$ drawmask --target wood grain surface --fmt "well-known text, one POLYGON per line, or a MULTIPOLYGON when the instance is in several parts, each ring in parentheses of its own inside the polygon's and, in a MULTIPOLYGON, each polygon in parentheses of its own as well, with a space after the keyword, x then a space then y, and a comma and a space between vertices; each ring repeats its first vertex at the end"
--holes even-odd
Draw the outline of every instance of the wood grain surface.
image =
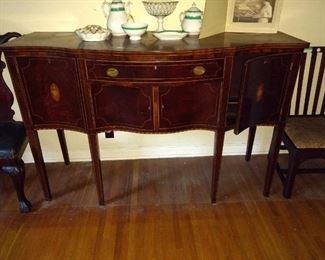
POLYGON ((262 191, 266 161, 266 156, 253 156, 252 161, 247 164, 242 156, 228 156, 223 158, 217 204, 211 205, 209 190, 212 157, 118 161, 103 162, 103 179, 105 190, 106 206, 98 206, 97 202, 96 187, 92 178, 90 162, 74 162, 67 166, 62 163, 47 164, 48 173, 53 192, 53 201, 44 201, 34 164, 26 164, 26 195, 33 205, 33 211, 28 214, 18 214, 14 190, 8 177, 0 175, 0 259, 158 259, 325 259, 325 182, 324 175, 298 176, 292 199, 288 200, 281 196, 282 186, 277 176, 275 176, 270 198, 263 198, 262 191))

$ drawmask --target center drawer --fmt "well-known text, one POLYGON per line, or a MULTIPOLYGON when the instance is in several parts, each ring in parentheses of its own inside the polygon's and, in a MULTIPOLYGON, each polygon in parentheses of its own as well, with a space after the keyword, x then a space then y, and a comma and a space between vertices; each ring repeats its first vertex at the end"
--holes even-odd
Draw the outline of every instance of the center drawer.
POLYGON ((86 60, 85 62, 88 80, 127 80, 138 81, 149 80, 153 81, 157 80, 186 79, 219 78, 223 78, 224 59, 211 59, 207 60, 202 60, 195 62, 191 61, 173 62, 157 63, 149 62, 151 63, 139 62, 114 62, 86 60))

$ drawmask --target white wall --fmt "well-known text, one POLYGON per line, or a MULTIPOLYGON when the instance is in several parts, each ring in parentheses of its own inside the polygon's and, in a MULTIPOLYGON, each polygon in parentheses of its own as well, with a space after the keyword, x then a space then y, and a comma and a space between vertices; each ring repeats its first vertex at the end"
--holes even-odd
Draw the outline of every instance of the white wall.
MULTIPOLYGON (((24 34, 34 31, 71 31, 89 24, 98 24, 105 27, 105 21, 101 9, 102 0, 81 0, 77 1, 65 0, 37 0, 33 1, 23 0, 0 0, 0 34, 10 31, 17 31, 24 34)), ((115 132, 115 139, 105 139, 103 134, 99 134, 102 159, 146 158, 161 157, 196 156, 211 155, 213 148, 213 133, 206 131, 190 131, 175 134, 157 135, 146 135, 121 132, 115 132)), ((320 44, 325 44, 325 0, 284 0, 279 30, 311 42, 313 45, 320 44)), ((67 139, 71 160, 76 161, 90 159, 88 148, 87 137, 83 134, 67 131, 67 139)), ((62 161, 61 155, 55 131, 49 130, 39 132, 44 155, 46 161, 62 161)), ((229 132, 226 136, 224 154, 244 154, 247 136, 245 132, 238 136, 229 132)), ((133 0, 132 13, 136 20, 149 22, 149 30, 155 30, 157 21, 146 13, 141 0, 133 0)), ((258 128, 254 151, 256 153, 267 153, 271 132, 271 128, 258 128)), ((178 17, 180 12, 188 9, 194 0, 180 0, 177 8, 173 14, 166 19, 165 28, 170 29, 180 29, 178 17)), ((29 148, 24 155, 25 162, 33 161, 29 148)), ((196 0, 197 6, 203 11, 205 0, 196 0)), ((10 79, 6 70, 5 79, 11 89, 12 87, 10 79)), ((20 119, 19 110, 15 102, 16 119, 20 119)), ((225 1, 223 0, 207 0, 211 1, 225 1)))

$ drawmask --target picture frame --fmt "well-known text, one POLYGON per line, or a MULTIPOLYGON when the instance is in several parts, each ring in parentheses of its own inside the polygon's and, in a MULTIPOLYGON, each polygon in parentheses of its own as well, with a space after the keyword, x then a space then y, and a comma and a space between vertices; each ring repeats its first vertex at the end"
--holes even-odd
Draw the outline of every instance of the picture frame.
POLYGON ((282 6, 283 0, 228 0, 227 12, 227 16, 225 30, 227 32, 236 32, 259 33, 276 33, 278 30, 279 22, 282 6))

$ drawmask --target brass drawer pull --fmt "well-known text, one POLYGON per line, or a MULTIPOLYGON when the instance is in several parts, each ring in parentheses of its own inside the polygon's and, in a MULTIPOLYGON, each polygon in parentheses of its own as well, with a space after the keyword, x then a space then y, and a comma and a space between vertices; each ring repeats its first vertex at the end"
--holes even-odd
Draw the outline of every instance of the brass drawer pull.
POLYGON ((114 78, 118 76, 119 72, 118 69, 114 68, 108 68, 106 71, 107 76, 114 78))
POLYGON ((206 71, 204 67, 202 66, 197 66, 193 68, 193 71, 194 75, 199 76, 200 76, 204 75, 206 71))

